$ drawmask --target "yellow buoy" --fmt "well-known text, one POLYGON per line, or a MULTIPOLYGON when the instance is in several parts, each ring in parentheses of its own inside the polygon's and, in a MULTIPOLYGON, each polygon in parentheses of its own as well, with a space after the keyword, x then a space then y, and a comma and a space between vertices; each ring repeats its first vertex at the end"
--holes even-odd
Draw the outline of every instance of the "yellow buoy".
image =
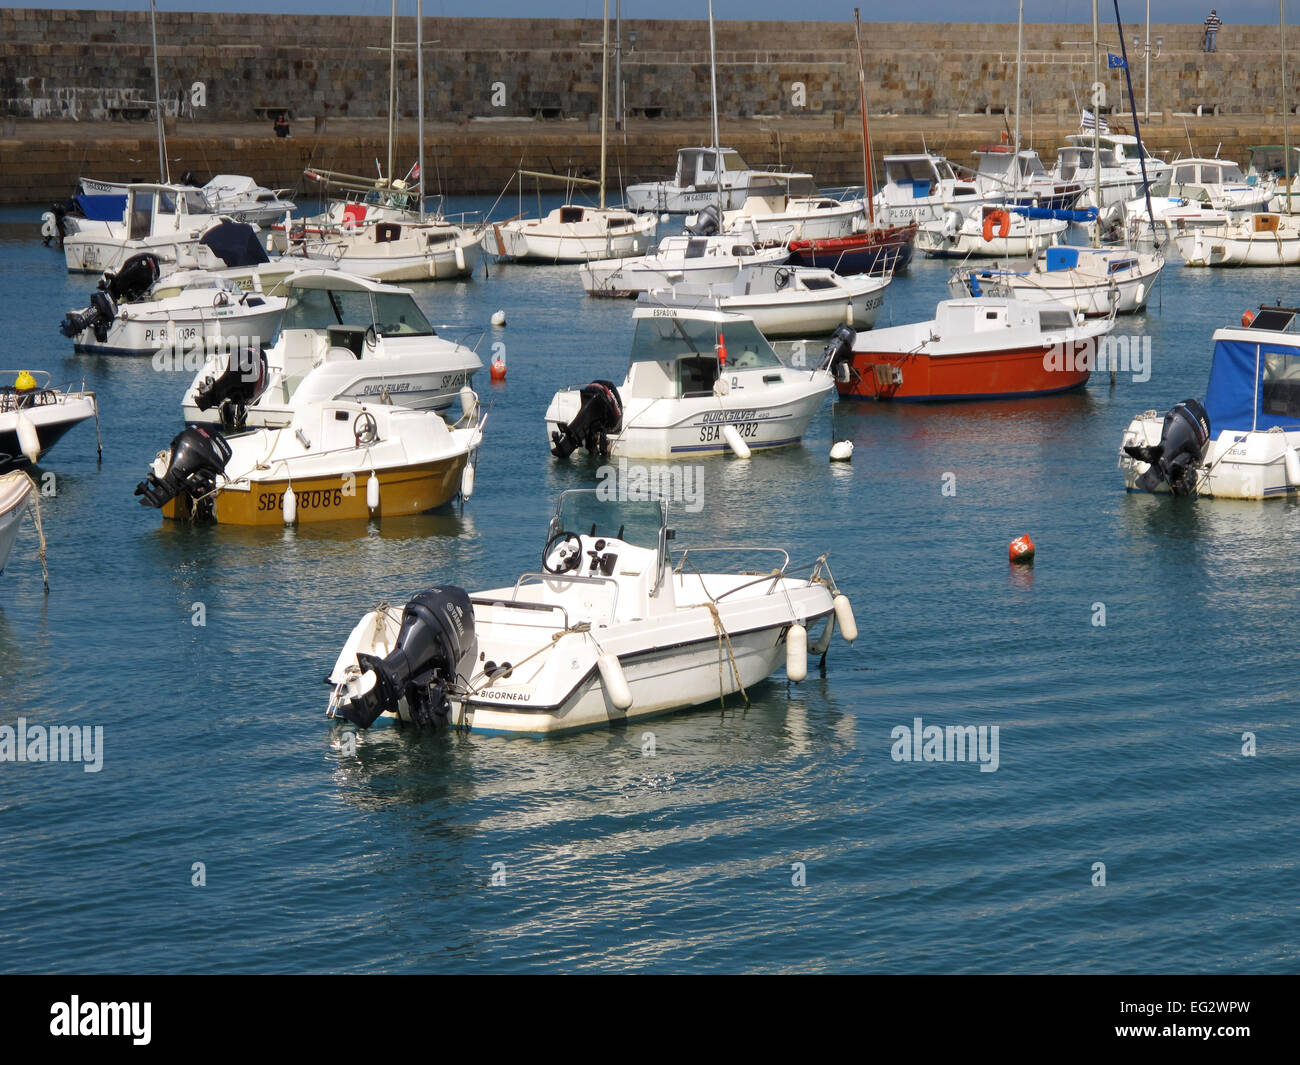
POLYGON ((14 388, 18 391, 30 391, 36 389, 37 383, 33 375, 28 370, 21 370, 18 374, 15 381, 14 388))

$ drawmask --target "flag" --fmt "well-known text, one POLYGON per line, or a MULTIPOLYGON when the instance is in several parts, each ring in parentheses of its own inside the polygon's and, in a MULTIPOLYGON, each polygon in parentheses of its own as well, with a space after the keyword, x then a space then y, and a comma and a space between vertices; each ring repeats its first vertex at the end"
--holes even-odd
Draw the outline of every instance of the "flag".
POLYGON ((1127 63, 1123 56, 1108 53, 1108 68, 1114 69, 1116 68, 1123 69, 1127 69, 1127 63))
POLYGON ((418 181, 420 176, 420 166, 417 162, 412 168, 409 176, 411 180, 418 181))
POLYGON ((1104 117, 1099 119, 1091 112, 1084 108, 1082 115, 1080 126, 1081 130, 1090 130, 1097 128, 1100 133, 1109 133, 1108 123, 1104 117))

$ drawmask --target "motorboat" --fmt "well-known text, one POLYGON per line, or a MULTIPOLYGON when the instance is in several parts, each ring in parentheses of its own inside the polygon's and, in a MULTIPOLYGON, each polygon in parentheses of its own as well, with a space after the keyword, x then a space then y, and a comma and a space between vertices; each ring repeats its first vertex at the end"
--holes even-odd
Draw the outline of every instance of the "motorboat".
POLYGON ((0 386, 0 472, 19 466, 36 463, 73 427, 98 415, 96 394, 83 388, 77 391, 52 387, 48 371, 0 371, 0 379, 14 382, 0 386))
POLYGON ((1155 183, 1170 169, 1170 163, 1145 151, 1135 135, 1086 130, 1066 136, 1067 145, 1058 150, 1057 161, 1050 173, 1055 180, 1078 182, 1085 188, 1074 206, 1104 207, 1128 201, 1142 194, 1144 165, 1148 186, 1155 183), (1101 186, 1101 204, 1095 203, 1097 183, 1101 186), (1100 167, 1100 176, 1094 172, 1094 163, 1100 167))
POLYGON ((282 428, 255 428, 227 436, 213 426, 191 425, 182 430, 153 462, 146 477, 136 488, 141 504, 160 509, 164 518, 253 526, 387 517, 423 513, 472 492, 472 459, 482 439, 483 422, 475 402, 454 427, 433 412, 344 399, 297 404, 290 423, 282 428))
POLYGON ((17 470, 0 474, 0 574, 4 571, 16 540, 22 520, 35 497, 36 485, 26 472, 17 470))
POLYGON ((293 191, 287 188, 272 189, 259 185, 253 178, 243 175, 218 174, 200 187, 213 213, 261 227, 266 227, 291 215, 297 207, 291 197, 293 191))
POLYGON ((625 202, 631 211, 677 214, 688 214, 699 211, 711 204, 720 204, 722 211, 735 210, 751 195, 813 195, 816 191, 811 174, 751 169, 737 151, 732 148, 689 147, 678 150, 677 168, 673 177, 663 181, 630 185, 625 190, 625 202))
POLYGON ((564 460, 580 447, 592 455, 667 459, 730 452, 744 458, 752 451, 800 443, 808 425, 835 386, 826 366, 833 352, 848 349, 854 330, 844 325, 835 330, 819 368, 801 369, 783 363, 751 318, 702 304, 698 298, 659 295, 640 299, 634 311, 634 331, 629 369, 621 385, 603 379, 555 393, 545 413, 545 423, 552 454, 564 460))
POLYGON ((1300 211, 1300 148, 1292 145, 1289 149, 1289 164, 1287 147, 1282 145, 1259 145, 1248 148, 1250 155, 1246 173, 1247 184, 1255 184, 1272 193, 1266 209, 1271 212, 1291 212, 1300 211), (1290 181, 1290 201, 1288 205, 1288 174, 1290 181))
MULTIPOLYGON (((950 210, 956 210, 963 214, 970 214, 983 204, 985 197, 977 188, 973 177, 959 177, 945 156, 928 152, 884 155, 885 181, 875 196, 875 210, 882 223, 893 226, 941 221, 950 210)), ((1003 197, 999 194, 993 198, 1000 201, 1003 197)))
POLYGON ((126 185, 123 214, 116 220, 83 227, 64 236, 63 246, 68 272, 99 272, 118 269, 131 255, 150 251, 162 260, 176 261, 186 249, 192 249, 204 232, 222 220, 199 189, 181 185, 152 183, 126 185))
POLYGON ((1123 432, 1118 461, 1128 491, 1258 500, 1287 497, 1300 489, 1300 309, 1264 305, 1256 312, 1246 311, 1241 324, 1215 330, 1212 357, 1204 401, 1191 398, 1177 404, 1164 414, 1151 409, 1135 416, 1123 432))
POLYGON ((400 608, 381 603, 354 626, 331 671, 327 717, 346 727, 368 728, 376 724, 450 725, 479 732, 541 737, 612 725, 721 701, 757 686, 784 665, 787 679, 798 684, 807 674, 808 654, 825 654, 836 627, 850 644, 858 635, 849 600, 837 587, 824 554, 805 570, 795 571, 783 549, 716 546, 671 550, 676 538, 663 500, 618 501, 591 489, 563 492, 546 533, 539 572, 524 573, 512 584, 472 594, 450 584, 427 588, 400 608), (761 574, 743 564, 756 559, 764 560, 761 574), (739 563, 724 569, 728 554, 739 563))
POLYGON ((1112 330, 1113 318, 1082 320, 1067 305, 1007 298, 983 297, 940 301, 932 320, 871 331, 857 336, 850 352, 835 354, 831 368, 841 398, 905 402, 924 402, 1031 397, 1064 391, 1084 386, 1097 359, 1097 342, 1112 330))
POLYGON ((916 222, 899 225, 868 225, 865 231, 848 237, 793 240, 789 242, 789 264, 795 266, 824 266, 842 275, 867 274, 878 276, 892 276, 908 268, 912 257, 918 228, 916 222))
MULTIPOLYGON (((251 176, 219 174, 200 187, 196 184, 192 174, 187 173, 177 185, 166 183, 166 187, 183 198, 183 209, 197 218, 205 213, 259 226, 267 226, 291 214, 296 208, 290 188, 270 189, 260 185, 251 176), (199 199, 189 194, 196 191, 207 205, 206 212, 201 209, 199 199)), ((77 191, 65 204, 56 205, 48 215, 58 228, 59 237, 73 233, 109 235, 109 224, 124 222, 128 193, 132 183, 99 181, 82 177, 78 183, 77 191)))
POLYGON ((1273 194, 1271 189, 1247 182, 1237 164, 1225 160, 1189 158, 1176 161, 1150 188, 1151 218, 1148 217, 1147 197, 1141 194, 1126 203, 1124 209, 1130 227, 1136 232, 1149 231, 1152 224, 1157 228, 1178 232, 1197 227, 1219 227, 1229 222, 1234 212, 1264 212, 1273 194))
POLYGON ((652 298, 666 294, 684 298, 697 297, 702 302, 711 302, 720 309, 748 316, 766 338, 828 336, 841 323, 858 330, 870 329, 875 322, 890 278, 861 275, 842 277, 826 268, 767 265, 743 267, 732 281, 710 285, 684 283, 651 294, 652 298))
POLYGON ((1247 214, 1215 227, 1198 227, 1179 234, 1174 240, 1187 266, 1221 267, 1236 266, 1283 266, 1300 264, 1300 220, 1295 216, 1268 212, 1247 214))
POLYGON ((995 145, 973 152, 978 161, 974 184, 978 194, 986 203, 1010 204, 1059 210, 1072 209, 1084 190, 1080 181, 1057 180, 1045 169, 1037 152, 1031 149, 1014 150, 1010 145, 995 145))
MULTIPOLYGON (((723 212, 721 227, 723 233, 745 238, 757 244, 769 242, 787 243, 794 240, 835 239, 848 237, 866 228, 865 207, 861 200, 840 200, 827 196, 795 197, 782 194, 767 195, 751 195, 735 210, 723 212)), ((693 225, 699 216, 687 216, 687 226, 693 225)))
POLYGON ((210 352, 181 401, 186 422, 218 424, 230 428, 289 425, 299 404, 332 400, 398 404, 418 410, 446 410, 473 384, 473 376, 483 365, 473 348, 438 335, 408 290, 333 271, 307 269, 282 281, 281 294, 287 301, 270 345, 260 352, 252 345, 210 352))
POLYGON ((1054 246, 1046 249, 1030 262, 1000 264, 988 267, 964 267, 955 272, 948 285, 954 295, 1012 297, 1023 301, 1061 303, 1089 317, 1138 312, 1143 309, 1164 265, 1163 255, 1137 251, 1127 248, 1054 246))
POLYGON ((345 224, 338 232, 306 238, 290 252, 313 261, 336 265, 342 272, 386 282, 454 279, 471 276, 479 263, 481 233, 444 220, 433 219, 413 222, 382 221, 360 226, 345 224))
POLYGON ((930 257, 1028 258, 1061 241, 1069 226, 1069 221, 1053 218, 1030 218, 1012 206, 984 204, 978 214, 967 218, 956 211, 950 211, 941 222, 928 222, 917 228, 916 247, 930 257))
POLYGON ((484 250, 506 260, 557 263, 575 263, 646 255, 653 245, 657 227, 657 217, 652 214, 636 214, 622 209, 566 204, 551 211, 543 218, 521 218, 491 224, 484 229, 481 243, 484 250))
POLYGON ((579 272, 584 288, 590 296, 623 298, 634 297, 653 289, 669 287, 684 281, 703 284, 725 283, 733 279, 743 266, 784 263, 790 256, 785 246, 760 247, 733 236, 720 234, 702 235, 687 233, 662 239, 653 254, 640 257, 591 261, 581 266, 579 272))

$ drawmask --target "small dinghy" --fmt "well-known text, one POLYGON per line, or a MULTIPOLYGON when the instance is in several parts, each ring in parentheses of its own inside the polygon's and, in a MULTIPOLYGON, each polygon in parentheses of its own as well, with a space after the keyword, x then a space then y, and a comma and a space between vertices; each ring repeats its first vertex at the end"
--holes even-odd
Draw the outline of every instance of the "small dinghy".
POLYGON ((845 324, 836 329, 819 364, 802 368, 784 364, 752 319, 686 298, 662 296, 640 300, 634 313, 634 332, 629 370, 621 385, 602 379, 554 394, 544 417, 553 456, 566 460, 578 447, 598 456, 673 458, 730 452, 744 459, 754 450, 797 444, 835 385, 827 367, 834 357, 846 355, 855 333, 845 324))
POLYGON ((189 425, 157 456, 147 477, 135 488, 141 504, 160 508, 165 518, 243 525, 267 525, 414 514, 434 509, 472 491, 472 458, 483 436, 476 402, 456 427, 449 427, 437 413, 341 400, 300 405, 285 429, 254 429, 227 438, 215 429, 189 425))
POLYGON ((331 672, 328 717, 366 729, 376 723, 447 724, 486 733, 548 736, 642 719, 742 694, 784 665, 789 680, 798 683, 807 675, 809 653, 825 655, 836 625, 848 643, 856 640, 857 628, 848 599, 837 589, 824 554, 798 576, 781 548, 729 548, 723 545, 673 551, 666 504, 658 499, 635 502, 607 500, 598 489, 564 492, 547 531, 539 572, 522 574, 512 585, 472 594, 454 586, 431 586, 399 609, 381 603, 354 626, 331 672), (761 574, 752 568, 700 571, 724 551, 749 560, 764 558, 761 574))
POLYGON ((553 263, 581 263, 596 260, 616 259, 645 255, 652 247, 657 228, 657 217, 653 214, 636 214, 618 208, 601 208, 568 203, 540 218, 522 218, 489 225, 482 236, 483 250, 504 260, 553 263))
POLYGON ((1256 313, 1246 312, 1241 326, 1221 328, 1213 334, 1214 348, 1204 402, 1187 398, 1163 415, 1152 409, 1136 416, 1123 432, 1118 463, 1128 491, 1260 500, 1285 497, 1300 490, 1300 316, 1300 309, 1264 306, 1256 313))
POLYGON ((4 570, 18 533, 21 522, 34 496, 35 484, 24 471, 11 471, 0 475, 0 574, 4 570))
POLYGON ((57 389, 50 386, 50 373, 43 371, 0 371, 0 380, 12 380, 13 384, 0 385, 0 472, 38 461, 67 432, 76 425, 91 418, 97 418, 97 400, 94 392, 57 389))
POLYGON ((709 285, 680 284, 669 290, 656 291, 652 296, 699 297, 723 310, 748 316, 766 337, 809 337, 828 336, 841 323, 858 330, 870 329, 875 321, 891 279, 861 275, 842 277, 829 269, 778 265, 743 267, 732 282, 709 285))

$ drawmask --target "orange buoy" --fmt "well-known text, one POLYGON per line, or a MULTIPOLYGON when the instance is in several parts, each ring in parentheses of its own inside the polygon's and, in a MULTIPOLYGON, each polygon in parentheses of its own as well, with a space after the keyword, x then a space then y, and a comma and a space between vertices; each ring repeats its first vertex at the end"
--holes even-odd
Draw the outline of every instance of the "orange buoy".
POLYGON ((490 365, 490 377, 492 381, 504 381, 506 377, 506 365, 504 360, 501 356, 497 356, 490 365))
POLYGON ((1254 313, 1248 309, 1242 313, 1241 319, 1242 327, 1249 328, 1254 319, 1254 313))
POLYGON ((1035 554, 1035 546, 1030 536, 1026 534, 1013 539, 1009 546, 1009 559, 1011 563, 1021 563, 1032 562, 1035 554))

